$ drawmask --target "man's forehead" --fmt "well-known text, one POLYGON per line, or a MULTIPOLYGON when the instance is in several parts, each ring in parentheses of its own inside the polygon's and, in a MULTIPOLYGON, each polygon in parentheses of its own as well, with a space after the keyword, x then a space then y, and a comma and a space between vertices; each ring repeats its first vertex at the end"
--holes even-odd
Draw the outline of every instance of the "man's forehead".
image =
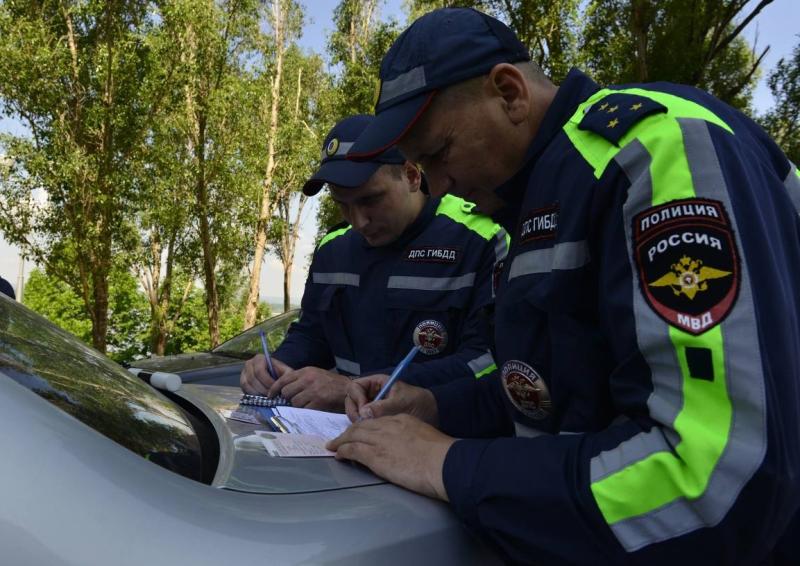
POLYGON ((373 195, 381 193, 385 188, 385 175, 382 173, 383 167, 381 167, 363 184, 357 187, 344 187, 333 185, 329 185, 329 189, 334 200, 341 202, 350 202, 373 195))

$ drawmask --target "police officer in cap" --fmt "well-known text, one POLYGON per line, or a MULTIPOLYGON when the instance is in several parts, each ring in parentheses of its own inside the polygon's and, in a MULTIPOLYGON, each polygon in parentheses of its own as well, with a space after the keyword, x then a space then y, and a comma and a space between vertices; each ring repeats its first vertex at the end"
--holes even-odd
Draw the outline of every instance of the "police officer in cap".
POLYGON ((431 197, 424 193, 425 181, 418 168, 393 149, 359 163, 345 160, 346 153, 373 118, 362 115, 341 120, 330 132, 323 143, 321 167, 302 189, 308 195, 315 195, 326 183, 346 222, 327 233, 316 249, 305 287, 300 320, 291 326, 286 338, 274 353, 273 363, 278 380, 269 375, 262 354, 248 361, 241 374, 240 385, 245 392, 290 398, 293 406, 343 411, 346 387, 353 376, 389 373, 414 345, 421 346, 414 362, 405 370, 404 381, 424 386, 466 378, 474 381, 496 369, 489 347, 491 315, 493 304, 492 279, 494 267, 506 256, 508 235, 487 217, 473 212, 473 205, 455 196, 431 197))
POLYGON ((513 241, 497 286, 495 356, 500 372, 494 379, 456 382, 426 390, 398 383, 385 400, 369 403, 384 378, 356 379, 349 388, 348 415, 374 418, 356 423, 328 446, 340 457, 360 461, 388 480, 449 503, 464 521, 489 538, 509 561, 542 563, 757 564, 767 560, 800 504, 800 189, 798 170, 752 120, 698 89, 663 83, 602 88, 575 69, 556 87, 541 73, 511 30, 497 20, 472 9, 445 9, 422 16, 396 40, 383 60, 376 118, 349 152, 360 160, 396 144, 408 158, 422 164, 434 195, 449 193, 467 197, 505 226, 513 241))

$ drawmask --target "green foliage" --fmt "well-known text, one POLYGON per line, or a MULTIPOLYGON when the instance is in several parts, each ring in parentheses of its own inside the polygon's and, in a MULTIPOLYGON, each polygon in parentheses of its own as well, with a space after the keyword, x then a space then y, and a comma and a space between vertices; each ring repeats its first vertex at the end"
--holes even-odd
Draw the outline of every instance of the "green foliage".
POLYGON ((86 343, 91 343, 91 322, 84 310, 82 300, 67 284, 56 278, 48 276, 45 272, 39 269, 34 269, 30 273, 23 292, 23 304, 45 317, 58 326, 74 335, 86 343))
POLYGON ((592 0, 587 6, 584 18, 586 23, 580 39, 580 62, 602 85, 652 81, 667 81, 697 86, 740 108, 746 108, 756 79, 757 59, 739 33, 734 18, 744 9, 744 3, 737 0, 717 0, 699 3, 692 0, 592 0))
MULTIPOLYGON (((147 354, 146 343, 148 313, 147 303, 134 277, 128 271, 116 269, 112 271, 109 289, 110 319, 107 337, 108 354, 113 360, 122 361, 147 354)), ((34 269, 31 273, 24 289, 24 304, 88 344, 92 343, 91 321, 85 313, 81 299, 68 285, 56 277, 50 276, 40 269, 34 269)))
MULTIPOLYGON (((110 290, 110 321, 107 339, 110 358, 118 361, 128 361, 153 354, 148 347, 148 303, 135 278, 125 270, 116 269, 112 272, 110 290)), ((71 333, 87 344, 91 344, 91 322, 84 312, 80 298, 63 281, 48 275, 42 269, 34 269, 30 274, 24 290, 24 304, 63 329, 71 333)), ((202 351, 208 348, 208 323, 205 310, 204 297, 201 289, 193 287, 166 345, 165 355, 202 351)), ((231 298, 222 306, 220 331, 223 342, 241 332, 243 304, 242 281, 228 283, 235 289, 224 294, 231 298)), ((272 316, 268 303, 261 302, 258 311, 258 321, 272 316)))
POLYGON ((130 168, 145 136, 162 91, 161 82, 148 80, 156 62, 146 38, 155 23, 151 16, 151 2, 141 1, 123 2, 70 2, 66 3, 9 1, 0 4, 0 95, 5 113, 23 120, 30 129, 30 137, 3 136, 0 144, 14 164, 3 177, 0 192, 6 205, 0 209, 0 225, 7 239, 68 284, 80 297, 92 322, 94 346, 104 351, 108 309, 108 281, 113 261, 127 260, 133 229, 128 211, 136 208, 138 183, 130 168), (40 190, 48 202, 44 207, 29 197, 40 190))
POLYGON ((796 164, 800 163, 800 43, 794 48, 790 59, 782 58, 768 78, 768 84, 776 102, 775 106, 761 120, 765 128, 784 151, 792 162, 796 164))

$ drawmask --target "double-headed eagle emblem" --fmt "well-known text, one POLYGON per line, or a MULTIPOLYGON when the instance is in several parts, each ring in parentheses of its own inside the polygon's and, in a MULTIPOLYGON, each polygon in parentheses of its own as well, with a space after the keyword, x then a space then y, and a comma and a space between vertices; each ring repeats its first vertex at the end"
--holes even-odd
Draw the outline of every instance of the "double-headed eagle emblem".
POLYGON ((684 255, 678 262, 671 265, 671 271, 648 285, 652 287, 662 287, 669 286, 676 296, 683 294, 693 300, 696 294, 708 289, 708 280, 721 278, 729 276, 732 272, 704 266, 702 260, 696 260, 684 255))

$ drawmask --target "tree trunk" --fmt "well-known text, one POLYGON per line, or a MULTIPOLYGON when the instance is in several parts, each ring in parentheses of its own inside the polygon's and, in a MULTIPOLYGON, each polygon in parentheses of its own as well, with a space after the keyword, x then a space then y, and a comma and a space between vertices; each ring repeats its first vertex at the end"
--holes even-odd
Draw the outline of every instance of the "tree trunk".
POLYGON ((267 231, 272 210, 271 193, 275 169, 276 139, 278 127, 278 119, 281 82, 285 49, 286 13, 283 8, 280 0, 274 0, 272 17, 273 31, 275 36, 276 62, 275 73, 272 79, 271 92, 270 122, 267 165, 262 190, 260 212, 254 241, 255 249, 247 299, 245 308, 244 329, 250 328, 255 324, 257 315, 260 291, 260 284, 262 265, 266 249, 267 239, 267 231))
POLYGON ((291 275, 292 263, 290 262, 284 267, 283 282, 284 297, 283 306, 284 312, 288 312, 291 308, 290 303, 290 291, 291 275))
POLYGON ((202 115, 199 120, 199 139, 195 147, 198 169, 196 184, 196 195, 199 211, 200 236, 203 253, 203 266, 205 289, 205 294, 209 332, 210 348, 218 346, 220 342, 219 327, 219 298, 215 273, 216 259, 208 216, 209 205, 205 174, 205 119, 202 115))
POLYGON ((632 4, 632 14, 631 29, 634 40, 636 52, 635 55, 635 74, 638 82, 645 82, 648 80, 647 53, 647 36, 650 23, 650 11, 649 0, 635 0, 632 4))
POLYGON ((94 348, 101 352, 105 353, 107 344, 108 320, 108 282, 106 273, 106 277, 95 277, 93 281, 93 291, 94 299, 92 323, 92 340, 94 348))

